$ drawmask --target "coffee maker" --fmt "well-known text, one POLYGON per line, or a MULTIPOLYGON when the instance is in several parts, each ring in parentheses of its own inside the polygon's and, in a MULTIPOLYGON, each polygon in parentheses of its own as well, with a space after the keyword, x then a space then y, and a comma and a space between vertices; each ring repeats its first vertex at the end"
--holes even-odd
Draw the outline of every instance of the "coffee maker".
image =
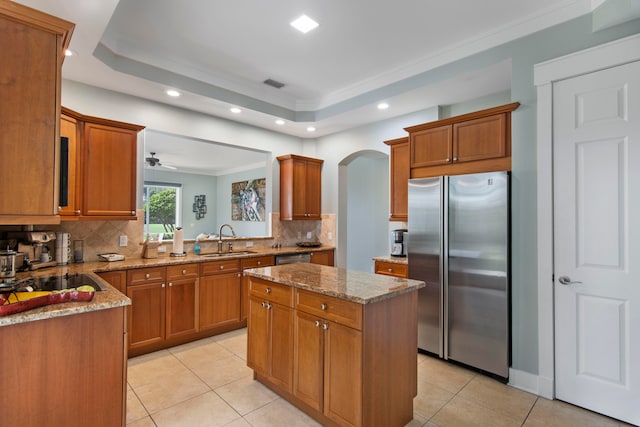
POLYGON ((405 240, 407 236, 406 235, 408 231, 407 229, 396 229, 391 232, 391 256, 396 257, 406 257, 406 244, 405 240))

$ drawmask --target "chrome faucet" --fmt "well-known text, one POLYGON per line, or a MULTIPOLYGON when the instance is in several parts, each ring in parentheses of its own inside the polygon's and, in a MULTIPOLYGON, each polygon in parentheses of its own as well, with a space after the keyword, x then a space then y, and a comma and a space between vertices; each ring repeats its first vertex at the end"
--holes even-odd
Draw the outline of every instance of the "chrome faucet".
MULTIPOLYGON (((220 227, 218 237, 219 235, 219 239, 217 243, 219 253, 223 252, 223 250, 222 231, 225 226, 229 228, 232 234, 232 238, 236 238, 236 235, 231 225, 229 224, 224 224, 220 227)), ((228 252, 232 251, 232 245, 233 244, 229 243, 229 248, 228 252)))

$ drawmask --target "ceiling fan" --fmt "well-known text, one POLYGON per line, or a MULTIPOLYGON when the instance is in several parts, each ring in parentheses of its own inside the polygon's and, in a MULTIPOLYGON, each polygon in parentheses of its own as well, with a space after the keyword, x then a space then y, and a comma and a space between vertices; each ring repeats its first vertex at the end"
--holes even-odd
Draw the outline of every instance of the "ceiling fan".
POLYGON ((151 157, 147 157, 145 158, 146 164, 147 162, 150 167, 161 166, 170 169, 174 170, 177 168, 173 166, 160 163, 160 159, 156 158, 155 156, 156 152, 150 152, 151 157))

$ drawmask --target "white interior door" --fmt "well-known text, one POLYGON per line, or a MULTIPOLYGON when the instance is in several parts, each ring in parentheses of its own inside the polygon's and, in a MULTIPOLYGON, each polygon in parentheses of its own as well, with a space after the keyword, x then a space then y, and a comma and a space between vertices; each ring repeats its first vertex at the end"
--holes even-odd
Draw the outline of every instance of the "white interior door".
POLYGON ((555 83, 553 88, 554 152, 554 260, 556 398, 635 424, 640 424, 640 61, 555 83))

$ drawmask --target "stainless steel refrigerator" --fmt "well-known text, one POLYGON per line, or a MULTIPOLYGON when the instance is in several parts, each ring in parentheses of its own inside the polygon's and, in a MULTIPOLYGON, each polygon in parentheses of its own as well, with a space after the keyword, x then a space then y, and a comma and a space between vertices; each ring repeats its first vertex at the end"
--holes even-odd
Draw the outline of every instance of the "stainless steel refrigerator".
POLYGON ((509 176, 507 172, 486 173, 409 180, 408 255, 409 278, 426 281, 427 286, 419 291, 418 312, 418 347, 433 354, 471 366, 507 379, 510 360, 510 319, 509 176))

